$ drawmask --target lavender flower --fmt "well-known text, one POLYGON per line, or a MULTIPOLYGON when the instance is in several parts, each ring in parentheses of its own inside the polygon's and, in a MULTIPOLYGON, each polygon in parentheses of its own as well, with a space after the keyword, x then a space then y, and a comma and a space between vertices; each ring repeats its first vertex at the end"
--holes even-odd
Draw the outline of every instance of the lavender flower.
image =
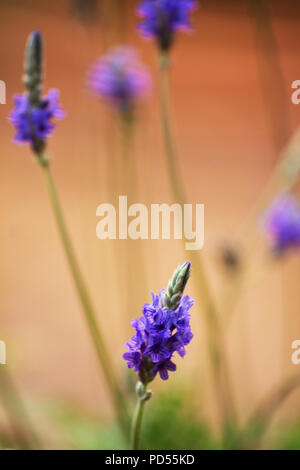
POLYGON ((167 380, 170 371, 176 371, 176 365, 171 361, 176 351, 182 358, 185 354, 185 348, 190 342, 193 337, 190 325, 190 316, 189 311, 194 302, 188 295, 183 296, 183 292, 190 274, 190 263, 186 262, 183 266, 179 266, 173 275, 166 290, 162 290, 158 295, 152 294, 152 302, 144 304, 143 311, 143 316, 132 321, 132 325, 136 332, 126 345, 130 351, 122 355, 127 362, 129 368, 133 368, 135 372, 138 372, 140 381, 145 384, 153 380, 158 373, 163 380, 167 380))
POLYGON ((88 82, 91 89, 103 99, 114 106, 119 110, 125 113, 131 112, 134 106, 136 100, 144 96, 149 86, 150 81, 149 76, 145 68, 141 66, 134 50, 128 47, 122 46, 113 49, 103 57, 97 60, 90 72, 88 78, 88 82))
POLYGON ((143 0, 138 9, 138 14, 144 18, 138 29, 145 37, 156 38, 160 48, 163 51, 168 51, 173 42, 176 30, 187 30, 191 28, 189 17, 190 11, 196 7, 196 2, 192 0, 143 0))
POLYGON ((276 254, 284 254, 288 249, 300 247, 300 207, 294 196, 288 193, 284 193, 277 197, 269 209, 264 217, 264 225, 272 241, 273 248, 276 254))
POLYGON ((42 70, 42 40, 39 32, 35 31, 29 37, 26 49, 24 69, 25 67, 25 72, 23 81, 26 88, 26 94, 14 96, 15 107, 9 116, 10 122, 14 125, 16 132, 14 140, 19 143, 25 143, 29 142, 34 152, 40 155, 43 151, 45 147, 45 140, 53 131, 55 127, 52 121, 55 118, 60 119, 64 117, 65 113, 59 106, 58 101, 58 91, 53 89, 49 91, 48 96, 41 97, 42 70))
POLYGON ((16 129, 16 133, 14 138, 15 142, 24 143, 28 142, 32 144, 38 140, 43 140, 51 134, 55 128, 52 119, 55 118, 60 119, 64 117, 65 113, 59 106, 58 101, 58 90, 53 89, 49 91, 48 95, 42 98, 39 106, 36 107, 31 105, 28 94, 18 95, 17 93, 14 97, 15 107, 11 113, 9 119, 16 129))

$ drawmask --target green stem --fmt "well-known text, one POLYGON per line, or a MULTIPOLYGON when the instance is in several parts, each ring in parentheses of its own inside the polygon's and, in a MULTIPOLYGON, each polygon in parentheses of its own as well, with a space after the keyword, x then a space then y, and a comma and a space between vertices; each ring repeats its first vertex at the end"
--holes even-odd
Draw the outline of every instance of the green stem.
POLYGON ((271 391, 256 408, 242 430, 232 443, 231 442, 232 447, 241 449, 250 448, 259 448, 263 437, 275 414, 278 409, 282 404, 296 389, 300 387, 300 374, 294 374, 284 380, 272 389, 271 391))
POLYGON ((96 318, 96 314, 84 281, 74 253, 68 232, 66 227, 52 176, 48 166, 48 162, 44 156, 41 156, 39 160, 40 162, 56 220, 58 228, 73 278, 78 293, 88 326, 96 351, 98 359, 103 371, 113 402, 120 425, 126 436, 128 431, 128 422, 125 402, 121 391, 115 378, 109 356, 100 331, 96 318))
POLYGON ((272 18, 270 14, 269 2, 265 0, 248 0, 248 5, 249 13, 253 22, 257 51, 259 69, 262 88, 262 96, 265 102, 265 106, 270 123, 270 130, 276 158, 279 153, 290 137, 292 130, 289 109, 289 102, 286 98, 286 90, 285 78, 282 67, 280 53, 274 28, 272 18))
POLYGON ((172 130, 170 114, 169 93, 169 76, 168 72, 169 68, 169 60, 167 55, 162 55, 160 63, 160 99, 163 134, 165 143, 167 160, 174 196, 177 201, 185 201, 186 198, 182 187, 180 181, 179 173, 177 165, 177 160, 175 147, 172 130))
POLYGON ((25 450, 30 449, 41 449, 42 447, 41 443, 35 431, 30 418, 28 414, 19 391, 13 379, 9 370, 8 365, 0 367, 0 370, 1 401, 2 401, 6 412, 9 418, 14 436, 15 441, 19 449, 25 450))
POLYGON ((122 174, 122 194, 128 195, 128 202, 130 203, 135 201, 138 195, 138 181, 137 168, 134 149, 133 142, 134 144, 134 123, 133 119, 129 114, 129 118, 125 116, 122 117, 121 127, 122 139, 122 164, 121 168, 122 174))
MULTIPOLYGON (((125 271, 125 276, 127 280, 127 285, 126 290, 127 298, 126 302, 127 306, 127 312, 136 312, 146 292, 146 270, 141 238, 136 240, 127 240, 124 246, 124 254, 123 258, 125 271), (136 279, 139 278, 139 293, 136 292, 136 279)), ((123 116, 122 127, 123 146, 122 171, 122 194, 127 195, 128 199, 128 205, 132 204, 139 199, 138 171, 134 146, 134 123, 133 118, 129 116, 129 119, 123 116)))
POLYGON ((139 450, 140 442, 141 430, 141 426, 143 415, 144 408, 145 404, 145 400, 139 397, 138 398, 132 421, 131 442, 131 449, 134 450, 139 450))
MULTIPOLYGON (((199 301, 201 302, 207 321, 209 341, 209 349, 212 362, 214 379, 222 416, 225 426, 229 419, 233 419, 235 414, 226 360, 222 329, 220 324, 218 312, 207 275, 203 259, 200 252, 196 253, 191 250, 190 257, 192 262, 196 286, 199 292, 199 301), (222 384, 226 392, 224 396, 222 390, 222 384)), ((163 54, 160 59, 160 100, 163 134, 165 143, 166 155, 174 199, 184 206, 187 199, 180 180, 176 152, 173 135, 170 115, 169 92, 169 59, 167 54, 163 54)))

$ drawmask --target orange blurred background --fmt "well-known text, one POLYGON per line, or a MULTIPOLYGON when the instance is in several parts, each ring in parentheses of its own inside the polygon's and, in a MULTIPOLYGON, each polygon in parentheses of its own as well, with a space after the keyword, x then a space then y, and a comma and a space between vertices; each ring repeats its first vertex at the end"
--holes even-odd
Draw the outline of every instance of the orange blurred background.
MULTIPOLYGON (((21 82, 25 41, 32 30, 39 29, 43 35, 45 46, 45 88, 59 88, 61 104, 68 114, 49 141, 53 172, 69 229, 99 314, 99 318, 119 377, 123 379, 127 371, 122 355, 131 330, 129 320, 139 314, 138 307, 150 298, 151 290, 157 291, 165 285, 177 264, 189 258, 180 241, 141 241, 146 280, 142 284, 137 273, 134 292, 130 292, 132 311, 126 313, 126 280, 120 266, 120 241, 101 241, 96 238, 96 208, 102 202, 114 202, 120 191, 115 175, 121 158, 121 136, 117 121, 106 105, 94 97, 86 87, 86 72, 93 62, 111 46, 126 42, 139 51, 141 60, 149 67, 153 78, 152 91, 140 108, 134 132, 134 153, 138 170, 138 201, 148 204, 172 201, 162 140, 157 92, 157 52, 154 44, 143 40, 136 31, 135 1, 110 0, 91 2, 97 9, 79 14, 72 1, 0 0, 0 77, 7 85, 7 105, 0 105, 1 157, 0 161, 1 229, 0 241, 1 339, 7 343, 7 359, 20 387, 29 396, 66 400, 100 416, 109 416, 111 412, 109 397, 97 364, 57 232, 41 173, 28 148, 14 145, 12 139, 14 131, 7 118, 12 106, 12 94, 24 90, 21 82)), ((300 108, 291 103, 291 83, 300 77, 300 5, 298 1, 204 0, 193 15, 194 32, 179 35, 172 54, 171 87, 181 174, 190 202, 205 203, 205 243, 203 251, 217 293, 226 281, 216 260, 219 242, 235 233, 264 186, 284 147, 300 123, 300 108)), ((299 255, 295 254, 281 263, 277 263, 260 282, 248 289, 239 301, 233 320, 228 326, 226 339, 236 402, 242 421, 271 387, 290 372, 298 372, 291 362, 291 342, 300 338, 299 255)), ((192 319, 195 336, 184 362, 178 361, 178 371, 167 384, 153 384, 154 389, 182 383, 195 394, 200 409, 205 402, 205 413, 212 421, 216 420, 215 400, 212 391, 206 346, 206 330, 192 281, 187 292, 196 299, 192 319)), ((288 417, 300 412, 300 396, 296 391, 285 403, 277 416, 288 417)), ((134 278, 139 268, 127 259, 127 271, 134 278)))

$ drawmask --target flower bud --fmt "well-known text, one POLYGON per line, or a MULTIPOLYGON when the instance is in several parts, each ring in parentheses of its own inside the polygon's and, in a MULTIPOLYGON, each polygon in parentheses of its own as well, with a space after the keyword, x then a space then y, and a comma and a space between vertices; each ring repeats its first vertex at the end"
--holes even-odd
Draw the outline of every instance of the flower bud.
POLYGON ((162 297, 162 306, 174 310, 178 307, 188 280, 190 276, 191 266, 191 262, 185 262, 182 266, 178 266, 168 284, 166 291, 162 297))
POLYGON ((41 103, 42 70, 42 40, 41 35, 39 31, 35 31, 30 34, 27 43, 25 53, 24 74, 23 81, 28 93, 29 102, 32 106, 39 107, 41 103))

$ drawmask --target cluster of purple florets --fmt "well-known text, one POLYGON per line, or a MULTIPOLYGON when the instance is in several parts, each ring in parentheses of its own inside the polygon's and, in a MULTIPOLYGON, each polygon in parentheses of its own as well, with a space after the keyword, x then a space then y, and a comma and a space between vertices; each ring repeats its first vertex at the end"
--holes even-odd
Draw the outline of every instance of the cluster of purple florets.
POLYGON ((139 25, 139 29, 145 37, 155 37, 157 40, 162 50, 168 50, 173 41, 173 35, 176 30, 190 29, 191 28, 189 16, 191 10, 193 10, 196 6, 196 2, 192 0, 143 0, 138 9, 139 15, 143 17, 143 22, 139 25))
POLYGON ((282 254, 289 249, 300 247, 300 206, 293 194, 285 193, 277 197, 267 212, 264 218, 264 225, 268 234, 271 239, 274 251, 278 254, 282 254))
POLYGON ((132 325, 136 332, 131 339, 126 345, 130 351, 122 355, 127 362, 129 368, 132 368, 139 373, 140 380, 144 383, 151 382, 158 372, 163 381, 168 379, 168 371, 176 371, 176 366, 171 360, 176 352, 182 357, 185 355, 185 348, 190 342, 193 337, 190 325, 190 315, 189 311, 194 302, 188 295, 183 296, 175 310, 170 310, 162 305, 161 301, 164 291, 161 291, 159 295, 152 294, 152 302, 144 304, 143 311, 143 316, 132 321, 132 325))
POLYGON ((53 118, 59 119, 63 118, 65 114, 58 104, 58 90, 52 89, 42 100, 39 106, 32 106, 30 103, 28 94, 18 95, 14 96, 15 107, 10 115, 10 120, 16 130, 14 140, 19 143, 24 143, 28 142, 33 144, 37 140, 42 140, 49 136, 55 128, 53 121, 52 123, 53 118))

